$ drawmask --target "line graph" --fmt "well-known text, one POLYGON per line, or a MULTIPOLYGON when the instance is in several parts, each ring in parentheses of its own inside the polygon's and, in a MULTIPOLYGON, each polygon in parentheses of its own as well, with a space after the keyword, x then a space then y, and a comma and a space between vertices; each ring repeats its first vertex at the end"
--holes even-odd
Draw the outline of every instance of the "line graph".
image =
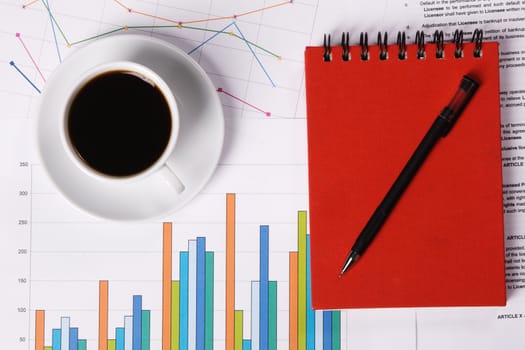
MULTIPOLYGON (((99 35, 72 42, 68 40, 60 26, 51 12, 50 8, 44 0, 33 0, 21 6, 25 9, 41 1, 48 11, 53 23, 56 25, 63 38, 68 46, 72 46, 87 41, 122 30, 129 29, 138 29, 142 28, 146 29, 165 28, 193 29, 219 33, 222 31, 218 30, 188 26, 186 24, 191 24, 209 22, 221 20, 234 20, 242 17, 293 3, 293 0, 289 0, 272 5, 248 11, 235 15, 216 17, 185 21, 181 20, 176 20, 147 13, 129 8, 119 0, 112 0, 116 3, 130 13, 133 13, 147 17, 175 24, 170 26, 157 25, 147 26, 123 26, 114 30, 103 33, 99 35)), ((264 49, 256 45, 252 42, 241 36, 236 35, 232 35, 232 33, 225 33, 227 34, 257 47, 277 58, 281 58, 281 56, 264 49)))
POLYGON ((40 2, 45 8, 49 16, 55 45, 59 62, 63 61, 60 50, 56 31, 60 34, 68 48, 86 42, 127 30, 162 29, 170 28, 185 29, 213 33, 213 35, 202 42, 188 52, 190 55, 208 43, 221 34, 225 34, 231 37, 244 42, 255 59, 264 74, 272 86, 276 88, 276 84, 263 64, 255 50, 256 49, 277 59, 282 61, 282 56, 267 49, 249 40, 236 22, 236 19, 242 17, 294 3, 290 0, 228 16, 220 16, 201 19, 184 21, 172 19, 155 15, 142 11, 132 9, 119 0, 113 0, 118 6, 126 10, 127 12, 171 23, 173 25, 138 25, 132 26, 124 25, 114 29, 82 39, 74 41, 70 41, 59 23, 51 11, 48 0, 33 0, 21 6, 25 9, 40 2), (186 25, 191 24, 216 21, 222 20, 234 20, 220 30, 186 25), (236 33, 233 31, 225 31, 232 26, 235 27, 236 33))

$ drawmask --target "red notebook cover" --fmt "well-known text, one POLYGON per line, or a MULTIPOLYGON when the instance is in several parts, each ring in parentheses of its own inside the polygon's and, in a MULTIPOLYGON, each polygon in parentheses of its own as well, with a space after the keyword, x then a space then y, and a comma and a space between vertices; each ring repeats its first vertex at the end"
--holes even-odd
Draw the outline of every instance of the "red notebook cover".
POLYGON ((505 305, 504 233, 503 226, 498 47, 498 43, 483 43, 481 57, 474 57, 475 43, 463 44, 463 58, 454 57, 455 44, 447 43, 444 47, 444 58, 436 58, 436 44, 426 44, 424 59, 417 59, 417 45, 407 45, 406 60, 397 58, 398 46, 389 46, 389 59, 379 60, 379 46, 369 46, 369 60, 360 60, 361 46, 350 46, 350 61, 342 60, 342 46, 331 47, 332 60, 323 61, 324 47, 307 47, 305 55, 308 136, 312 304, 315 309, 505 305), (340 278, 339 273, 353 243, 437 116, 448 103, 458 88, 462 77, 468 73, 480 82, 479 89, 448 135, 439 140, 367 250, 349 271, 340 278))

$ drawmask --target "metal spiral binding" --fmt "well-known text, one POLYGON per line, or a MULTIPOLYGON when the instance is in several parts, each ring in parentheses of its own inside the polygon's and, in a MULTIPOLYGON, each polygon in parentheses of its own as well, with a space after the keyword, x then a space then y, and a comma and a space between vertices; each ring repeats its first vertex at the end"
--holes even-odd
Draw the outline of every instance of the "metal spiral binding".
POLYGON ((473 36, 471 41, 475 43, 475 46, 473 54, 475 58, 480 58, 482 55, 482 46, 483 34, 483 30, 479 29, 475 29, 473 33, 473 36))
POLYGON ((454 33, 453 41, 455 44, 455 49, 454 54, 455 58, 462 58, 463 56, 463 31, 461 30, 456 30, 454 33))
POLYGON ((404 60, 408 57, 407 56, 406 37, 405 32, 398 32, 397 38, 398 52, 398 57, 400 60, 404 60))
POLYGON ((378 40, 377 38, 378 45, 380 49, 379 58, 380 60, 384 60, 388 59, 388 49, 387 36, 387 32, 384 32, 384 35, 382 40, 381 33, 382 32, 378 32, 378 40))
POLYGON ((350 56, 350 50, 349 37, 349 33, 347 32, 342 34, 342 60, 345 61, 349 61, 351 57, 350 56))
POLYGON ((433 40, 436 46, 436 58, 440 59, 444 58, 444 36, 443 31, 438 31, 437 29, 434 33, 433 40))
POLYGON ((416 33, 415 42, 417 45, 417 59, 425 59, 426 55, 425 46, 424 32, 422 31, 417 31, 416 33))
MULTIPOLYGON (((445 55, 445 48, 444 33, 440 30, 436 30, 433 34, 433 39, 432 43, 436 46, 436 59, 443 59, 445 55)), ((464 34, 462 30, 455 30, 452 41, 454 45, 454 57, 459 58, 464 57, 464 53, 463 40, 464 34)), ((482 57, 482 51, 483 31, 480 29, 474 29, 471 41, 474 45, 473 56, 477 58, 482 57)), ((377 44, 379 48, 379 60, 388 60, 388 44, 387 31, 382 35, 378 31, 377 44)), ((406 36, 405 32, 399 31, 397 35, 398 60, 407 60, 407 51, 406 36)), ((425 35, 423 31, 416 31, 415 42, 417 46, 417 59, 426 59, 425 35)), ((368 42, 368 32, 360 32, 360 59, 367 62, 370 58, 370 54, 368 42)), ((341 41, 342 53, 341 59, 346 62, 351 60, 351 49, 349 37, 349 32, 343 32, 341 41)), ((332 61, 331 34, 325 34, 323 44, 323 60, 327 62, 332 61)))
POLYGON ((369 58, 369 52, 368 39, 368 35, 365 31, 365 33, 361 32, 360 37, 361 54, 360 56, 362 60, 368 60, 369 58))
POLYGON ((323 45, 324 49, 323 58, 325 62, 330 62, 332 59, 331 49, 331 45, 330 42, 331 38, 330 34, 325 34, 324 37, 323 45))

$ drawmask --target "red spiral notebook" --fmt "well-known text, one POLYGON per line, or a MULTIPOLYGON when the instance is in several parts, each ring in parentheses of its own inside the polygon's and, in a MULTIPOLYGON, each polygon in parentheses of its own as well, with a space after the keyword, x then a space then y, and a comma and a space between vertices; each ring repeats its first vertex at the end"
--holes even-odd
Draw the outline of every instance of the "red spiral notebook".
POLYGON ((499 85, 498 43, 482 43, 480 57, 473 55, 480 43, 447 43, 443 45, 444 58, 435 58, 440 45, 406 45, 406 59, 397 58, 402 47, 389 45, 387 59, 379 60, 380 48, 376 45, 369 46, 369 60, 361 60, 362 46, 349 46, 349 61, 343 60, 343 47, 307 47, 305 55, 308 139, 312 304, 315 309, 506 305, 505 285, 499 85), (339 274, 346 257, 356 238, 437 116, 448 103, 466 74, 473 75, 480 83, 479 89, 448 135, 438 142, 412 181, 370 246, 352 268, 340 279, 339 274), (423 59, 417 59, 418 49, 426 55, 423 59), (463 57, 454 57, 458 47, 463 57), (330 61, 324 61, 324 54, 332 56, 330 61))

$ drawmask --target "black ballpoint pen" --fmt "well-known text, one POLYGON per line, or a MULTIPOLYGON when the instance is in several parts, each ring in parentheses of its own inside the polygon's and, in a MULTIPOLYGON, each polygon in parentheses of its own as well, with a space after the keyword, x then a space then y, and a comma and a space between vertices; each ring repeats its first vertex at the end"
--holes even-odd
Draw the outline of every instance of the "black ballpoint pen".
POLYGON ((424 137, 387 193, 368 221, 353 245, 350 252, 347 257, 340 273, 340 277, 350 268, 364 252, 370 244, 378 232, 388 216, 420 167, 439 139, 446 136, 460 115, 463 110, 471 99, 479 86, 479 83, 469 76, 464 76, 460 84, 459 88, 450 102, 440 113, 424 137))

